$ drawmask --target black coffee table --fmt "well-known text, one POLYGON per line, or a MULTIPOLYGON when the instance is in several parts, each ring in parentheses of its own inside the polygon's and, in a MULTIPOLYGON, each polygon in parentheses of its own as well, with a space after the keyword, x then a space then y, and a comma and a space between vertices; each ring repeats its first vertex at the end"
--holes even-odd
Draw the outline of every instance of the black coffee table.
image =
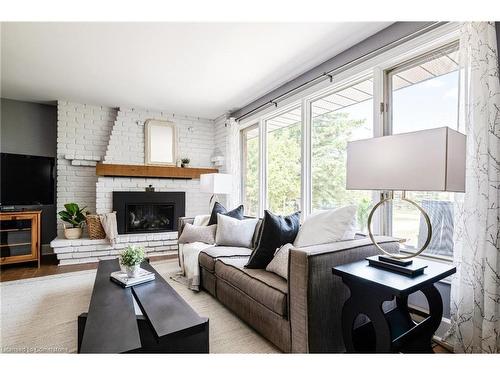
POLYGON ((209 322, 207 318, 200 317, 161 276, 147 261, 143 262, 140 267, 155 273, 156 279, 151 282, 127 288, 123 288, 110 280, 110 273, 120 269, 118 259, 99 261, 97 273, 88 313, 81 314, 78 318, 78 353, 209 353, 209 322), (134 297, 143 315, 136 315, 134 308, 134 297))

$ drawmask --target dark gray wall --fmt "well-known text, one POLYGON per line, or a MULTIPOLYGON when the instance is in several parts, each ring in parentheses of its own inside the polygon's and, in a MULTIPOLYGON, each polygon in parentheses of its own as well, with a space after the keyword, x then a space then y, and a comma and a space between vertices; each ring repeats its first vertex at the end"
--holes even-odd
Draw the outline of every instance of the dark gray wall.
MULTIPOLYGON (((52 157, 56 157, 57 129, 57 108, 56 106, 6 99, 2 98, 0 109, 0 144, 1 152, 52 157)), ((57 236, 56 211, 56 205, 31 206, 22 206, 22 208, 34 208, 42 210, 41 227, 41 244, 47 244, 57 236)))
POLYGON ((231 116, 236 118, 247 112, 267 103, 271 100, 285 93, 290 90, 315 78, 326 72, 336 69, 350 62, 389 45, 401 39, 409 36, 433 25, 438 26, 436 22, 397 22, 362 41, 354 46, 337 55, 294 79, 284 84, 272 91, 241 108, 231 112, 231 116))

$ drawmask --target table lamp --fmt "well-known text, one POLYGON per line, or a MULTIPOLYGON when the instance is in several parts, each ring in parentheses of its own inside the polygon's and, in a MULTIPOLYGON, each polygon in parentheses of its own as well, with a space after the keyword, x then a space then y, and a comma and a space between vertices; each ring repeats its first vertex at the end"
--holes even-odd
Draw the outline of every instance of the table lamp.
POLYGON ((421 254, 430 243, 432 236, 432 226, 428 215, 422 207, 406 197, 405 191, 414 191, 465 192, 465 154, 466 136, 448 127, 437 128, 395 135, 378 137, 368 139, 349 142, 347 146, 347 162, 346 189, 351 190, 374 190, 389 191, 388 197, 379 201, 370 212, 368 219, 368 231, 370 239, 377 248, 387 256, 378 257, 380 261, 403 267, 412 264, 408 259, 421 254), (373 215, 377 208, 385 203, 394 199, 394 191, 402 191, 401 199, 415 206, 422 214, 428 227, 427 238, 422 247, 414 253, 406 255, 400 254, 393 254, 386 251, 377 243, 372 232, 371 225, 373 215))
POLYGON ((213 201, 217 196, 219 194, 228 194, 232 193, 232 175, 228 174, 218 173, 212 173, 208 174, 200 174, 200 192, 211 193, 212 195, 209 202, 209 210, 213 201))

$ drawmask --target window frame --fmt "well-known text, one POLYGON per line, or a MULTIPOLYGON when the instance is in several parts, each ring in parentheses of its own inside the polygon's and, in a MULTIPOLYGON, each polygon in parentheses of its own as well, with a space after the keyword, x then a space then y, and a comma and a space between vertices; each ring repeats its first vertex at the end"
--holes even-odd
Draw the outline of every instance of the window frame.
MULTIPOLYGON (((248 132, 256 129, 259 130, 259 123, 255 123, 252 125, 250 125, 240 130, 240 151, 241 174, 240 179, 241 177, 241 196, 243 201, 246 196, 246 185, 245 180, 247 169, 247 155, 245 151, 247 150, 247 145, 245 136, 248 132)), ((260 182, 261 178, 260 173, 260 161, 261 157, 260 142, 260 132, 258 136, 259 138, 258 161, 259 174, 258 178, 259 192, 259 196, 260 194, 260 182)), ((256 197, 258 203, 257 208, 257 214, 260 215, 260 196, 256 197)))
POLYGON ((261 184, 260 199, 261 203, 260 206, 260 215, 263 216, 265 209, 268 209, 268 169, 267 134, 268 136, 267 125, 268 121, 294 110, 300 107, 301 113, 301 162, 301 197, 300 197, 302 217, 304 212, 304 189, 303 185, 304 179, 303 171, 304 161, 304 114, 303 101, 299 100, 282 107, 278 110, 272 112, 267 116, 262 117, 260 120, 260 133, 261 141, 260 146, 261 167, 262 171, 261 175, 263 180, 261 184))
MULTIPOLYGON (((383 129, 382 136, 393 135, 393 108, 394 110, 393 100, 392 77, 399 72, 417 65, 421 62, 426 60, 432 55, 444 50, 452 48, 456 45, 459 46, 459 36, 455 35, 451 39, 421 53, 398 63, 390 67, 385 68, 382 72, 383 76, 384 103, 383 116, 383 129)), ((392 236, 393 208, 393 204, 386 204, 383 212, 382 219, 384 228, 383 235, 392 236)), ((419 256, 426 258, 447 262, 453 262, 453 256, 443 256, 432 254, 427 254, 424 252, 419 256)), ((415 253, 401 247, 400 251, 407 254, 415 253)), ((459 105, 457 102, 457 112, 459 109, 459 105)), ((383 194, 388 194, 388 191, 384 191, 383 194)), ((457 127, 460 125, 457 120, 457 127)))
MULTIPOLYGON (((351 85, 356 81, 368 76, 373 77, 373 137, 387 135, 387 102, 386 72, 411 60, 440 49, 460 39, 460 22, 450 22, 382 53, 368 60, 349 67, 334 74, 331 81, 325 80, 298 93, 282 99, 272 107, 264 109, 240 121, 240 130, 258 123, 260 140, 259 155, 260 166, 259 171, 259 215, 262 216, 267 205, 267 136, 266 121, 295 107, 301 106, 302 120, 302 141, 301 190, 302 220, 311 214, 312 202, 312 160, 311 139, 312 131, 311 106, 312 102, 351 85)), ((374 232, 387 235, 390 227, 388 210, 384 207, 378 210, 374 216, 373 225, 374 232)), ((374 203, 388 193, 373 191, 374 203)), ((450 259, 436 259, 445 261, 450 259)))

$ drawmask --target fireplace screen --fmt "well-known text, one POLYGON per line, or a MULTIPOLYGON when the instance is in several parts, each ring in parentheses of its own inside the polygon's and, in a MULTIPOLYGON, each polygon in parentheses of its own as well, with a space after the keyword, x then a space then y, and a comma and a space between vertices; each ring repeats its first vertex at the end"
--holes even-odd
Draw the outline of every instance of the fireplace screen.
POLYGON ((141 232, 139 233, 151 232, 170 231, 174 229, 174 204, 165 204, 147 203, 145 204, 126 204, 126 211, 127 218, 126 227, 126 233, 141 232))

